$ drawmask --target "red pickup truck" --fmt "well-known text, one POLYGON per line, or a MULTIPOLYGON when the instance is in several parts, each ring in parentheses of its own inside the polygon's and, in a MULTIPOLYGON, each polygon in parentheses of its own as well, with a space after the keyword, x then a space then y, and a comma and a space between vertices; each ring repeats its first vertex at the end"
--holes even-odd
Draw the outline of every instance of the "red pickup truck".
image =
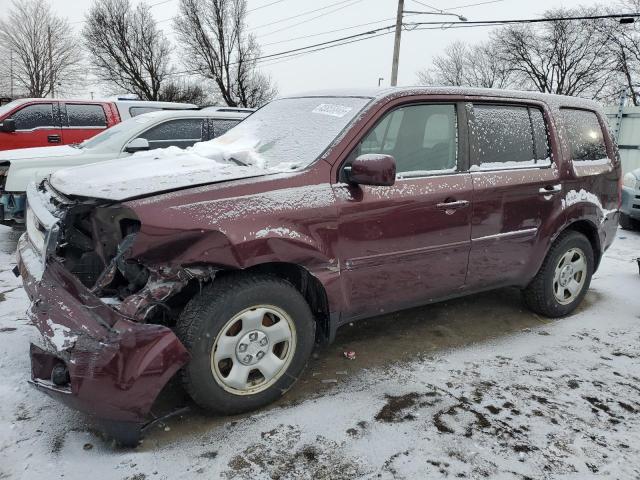
POLYGON ((0 107, 0 151, 14 149, 79 143, 128 118, 150 111, 168 109, 196 109, 196 105, 166 102, 153 102, 134 100, 77 100, 41 99, 19 99, 0 107))

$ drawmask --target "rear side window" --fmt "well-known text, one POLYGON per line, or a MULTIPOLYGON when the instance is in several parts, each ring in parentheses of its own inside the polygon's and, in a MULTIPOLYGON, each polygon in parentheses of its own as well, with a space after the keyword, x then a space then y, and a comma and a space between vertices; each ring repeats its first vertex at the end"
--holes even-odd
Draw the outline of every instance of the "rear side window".
POLYGON ((147 139, 151 149, 158 148, 163 148, 171 146, 176 146, 182 148, 188 147, 202 140, 202 133, 203 119, 177 119, 175 120, 167 121, 148 130, 138 137, 147 139))
POLYGON ((550 152, 547 129, 542 111, 538 109, 524 106, 474 105, 474 112, 471 126, 474 137, 473 152, 476 164, 482 169, 486 169, 537 166, 550 164, 550 152))
POLYGON ((572 160, 577 161, 593 161, 607 159, 607 151, 602 129, 597 116, 594 112, 585 110, 571 109, 562 109, 561 114, 566 133, 567 141, 571 152, 572 160))
POLYGON ((210 119, 210 126, 212 127, 211 138, 216 138, 224 134, 231 129, 241 122, 237 120, 222 120, 210 119))
POLYGON ((104 109, 99 105, 77 104, 67 104, 66 107, 68 122, 68 127, 106 127, 107 124, 104 109))
POLYGON ((51 103, 30 105, 23 108, 14 113, 11 117, 15 120, 16 128, 18 130, 30 130, 38 128, 54 128, 55 126, 53 111, 53 106, 51 103))

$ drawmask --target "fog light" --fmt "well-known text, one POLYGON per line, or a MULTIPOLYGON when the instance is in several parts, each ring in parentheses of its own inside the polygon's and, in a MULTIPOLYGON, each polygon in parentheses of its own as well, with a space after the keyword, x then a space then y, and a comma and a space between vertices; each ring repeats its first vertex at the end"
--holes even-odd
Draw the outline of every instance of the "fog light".
POLYGON ((57 386, 62 387, 68 385, 70 382, 70 377, 68 369, 64 364, 58 364, 53 367, 51 374, 51 381, 57 386))

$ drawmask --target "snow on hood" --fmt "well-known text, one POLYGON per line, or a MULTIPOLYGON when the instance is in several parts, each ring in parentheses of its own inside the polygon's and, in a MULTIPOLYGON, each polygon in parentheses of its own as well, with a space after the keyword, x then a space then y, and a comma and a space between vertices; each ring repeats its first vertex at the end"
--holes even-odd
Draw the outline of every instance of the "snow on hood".
POLYGON ((0 152, 0 161, 11 161, 27 159, 44 159, 56 157, 75 156, 82 154, 82 150, 66 145, 60 146, 42 147, 8 150, 0 152))
POLYGON ((166 191, 224 181, 253 177, 275 172, 265 168, 264 163, 253 148, 258 142, 244 140, 240 142, 234 142, 233 148, 225 146, 224 142, 203 142, 185 150, 174 147, 138 153, 129 157, 60 170, 52 174, 50 178, 51 185, 64 194, 118 201, 166 191))

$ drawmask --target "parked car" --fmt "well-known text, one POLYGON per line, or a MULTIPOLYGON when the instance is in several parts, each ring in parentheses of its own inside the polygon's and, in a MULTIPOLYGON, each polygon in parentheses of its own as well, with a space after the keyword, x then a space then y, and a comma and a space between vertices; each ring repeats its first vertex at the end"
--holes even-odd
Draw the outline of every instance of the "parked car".
POLYGON ((241 122, 248 114, 243 112, 237 113, 214 111, 173 110, 148 113, 127 120, 79 144, 53 147, 23 149, 0 152, 0 223, 7 225, 24 224, 24 211, 27 185, 31 182, 40 180, 58 169, 129 156, 137 152, 172 146, 182 148, 190 147, 197 142, 209 140, 221 135, 241 122))
POLYGON ((131 100, 110 100, 109 101, 40 99, 18 99, 0 107, 0 151, 23 148, 75 144, 92 137, 106 129, 126 119, 145 113, 158 110, 196 109, 197 105, 166 102, 154 102, 131 100))
POLYGON ((133 442, 160 389, 177 373, 194 401, 208 411, 232 415, 258 408, 279 398, 298 379, 316 342, 331 342, 341 325, 372 316, 509 285, 523 290, 526 305, 537 314, 555 318, 570 314, 582 301, 604 252, 615 239, 620 199, 620 159, 598 104, 576 98, 495 90, 413 88, 320 93, 274 100, 219 139, 198 144, 188 151, 146 157, 142 162, 112 161, 59 171, 28 192, 27 233, 18 244, 18 269, 32 303, 29 316, 42 338, 31 346, 32 382, 39 389, 80 410, 101 418, 122 441, 133 442))
POLYGON ((622 202, 620 210, 620 226, 624 229, 631 230, 640 229, 640 168, 628 173, 623 177, 622 198, 622 202))

